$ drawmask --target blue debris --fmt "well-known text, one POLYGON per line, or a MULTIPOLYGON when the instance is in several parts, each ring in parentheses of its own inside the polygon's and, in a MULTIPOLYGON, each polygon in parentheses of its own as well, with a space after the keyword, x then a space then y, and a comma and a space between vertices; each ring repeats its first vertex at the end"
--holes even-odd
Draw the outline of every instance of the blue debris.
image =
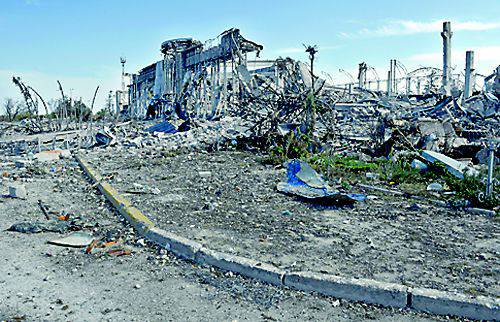
POLYGON ((145 129, 145 132, 151 133, 156 132, 171 133, 175 133, 178 131, 177 130, 174 125, 173 125, 167 121, 164 121, 160 123, 145 129))
POLYGON ((359 202, 365 201, 367 200, 367 196, 364 194, 359 194, 353 193, 351 194, 347 194, 348 197, 357 201, 361 201, 359 202))
POLYGON ((179 126, 177 130, 177 131, 182 132, 188 131, 192 128, 191 127, 190 119, 189 119, 185 121, 181 124, 179 126))
POLYGON ((96 138, 97 145, 103 146, 107 146, 111 144, 113 140, 113 139, 111 136, 104 133, 98 132, 96 135, 95 140, 96 138))
POLYGON ((277 190, 284 193, 298 196, 316 204, 319 204, 327 206, 353 204, 355 202, 359 200, 366 200, 366 196, 354 194, 350 195, 341 193, 332 189, 323 179, 319 174, 306 163, 296 159, 289 161, 287 167, 287 182, 278 183, 277 190))

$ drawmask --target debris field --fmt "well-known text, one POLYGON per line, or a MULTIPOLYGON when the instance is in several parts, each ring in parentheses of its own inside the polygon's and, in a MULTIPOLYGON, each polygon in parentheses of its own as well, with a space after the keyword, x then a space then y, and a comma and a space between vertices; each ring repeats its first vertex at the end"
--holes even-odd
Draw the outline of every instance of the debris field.
POLYGON ((369 65, 360 62, 357 82, 338 84, 314 71, 315 58, 323 53, 315 45, 303 48, 307 63, 280 57, 275 60, 257 59, 264 46, 243 37, 239 29, 230 29, 205 43, 189 37, 170 40, 161 43, 162 59, 133 74, 122 72, 122 87, 97 116, 92 114, 97 88, 89 110, 82 102, 69 99, 58 81, 61 98, 52 112, 41 96, 17 76, 12 80, 23 96, 27 110, 25 119, 4 117, 0 123, 0 213, 2 273, 0 281, 0 319, 55 320, 142 320, 189 319, 312 320, 400 320, 481 319, 483 310, 465 312, 451 305, 445 315, 435 315, 432 308, 413 310, 411 299, 404 310, 367 304, 276 286, 174 256, 169 245, 155 245, 118 214, 121 207, 133 207, 159 228, 219 252, 251 259, 288 273, 305 271, 402 285, 410 290, 422 288, 463 296, 473 303, 487 298, 489 315, 499 313, 500 203, 499 184, 500 65, 489 75, 474 74, 474 53, 468 50, 464 75, 451 69, 451 24, 443 22, 443 66, 407 71, 397 59, 391 59, 387 79, 368 79, 369 65), (74 157, 84 158, 102 177, 102 181, 121 196, 114 206, 85 174, 74 157), (43 106, 46 114, 36 112, 43 106))

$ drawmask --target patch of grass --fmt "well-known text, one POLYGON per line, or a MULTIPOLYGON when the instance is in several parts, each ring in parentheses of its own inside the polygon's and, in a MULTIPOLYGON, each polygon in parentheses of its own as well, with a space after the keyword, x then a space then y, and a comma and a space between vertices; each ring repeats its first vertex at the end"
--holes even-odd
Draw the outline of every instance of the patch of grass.
MULTIPOLYGON (((382 164, 379 170, 381 174, 381 179, 388 182, 393 182, 402 186, 414 186, 416 189, 419 185, 423 191, 430 182, 440 182, 447 190, 456 192, 451 198, 453 202, 459 204, 463 204, 462 200, 467 200, 470 204, 470 206, 491 209, 500 206, 500 199, 496 193, 487 198, 484 193, 486 188, 485 184, 481 182, 481 176, 476 177, 472 176, 465 176, 464 179, 457 178, 448 171, 444 164, 440 163, 429 164, 426 172, 420 173, 418 169, 413 169, 409 160, 403 158, 395 162, 389 162, 382 164)), ((418 190, 409 188, 404 190, 418 190)))
POLYGON ((377 169, 378 165, 374 163, 359 160, 354 156, 344 156, 346 157, 335 155, 329 156, 324 153, 320 153, 312 156, 306 160, 311 164, 315 166, 322 171, 324 171, 331 167, 351 172, 358 173, 370 171, 377 169))
POLYGON ((471 206, 489 209, 493 209, 496 207, 500 206, 500 199, 498 193, 494 193, 490 196, 485 195, 486 186, 481 181, 478 177, 465 176, 463 180, 459 179, 451 175, 444 177, 446 183, 450 188, 452 190, 456 192, 455 197, 457 199, 464 199, 469 201, 471 206))
MULTIPOLYGON (((400 189, 409 193, 419 195, 428 195, 426 189, 427 185, 433 182, 440 182, 446 190, 456 192, 449 198, 453 204, 490 209, 498 209, 500 205, 500 198, 498 192, 489 197, 485 196, 485 184, 480 180, 486 175, 483 173, 477 177, 466 176, 463 180, 452 175, 443 164, 436 162, 428 165, 428 170, 423 172, 410 166, 417 154, 400 155, 394 160, 379 159, 372 161, 364 161, 355 156, 330 155, 324 152, 314 154, 310 152, 311 142, 306 135, 290 133, 282 143, 275 146, 271 151, 270 155, 263 160, 264 163, 281 164, 287 160, 295 158, 305 161, 315 169, 329 179, 334 178, 341 178, 346 182, 361 182, 366 181, 365 173, 369 172, 378 173, 380 180, 392 184, 399 185, 400 189)), ((499 166, 495 174, 499 175, 499 166)))
POLYGON ((299 132, 296 133, 292 131, 285 136, 276 140, 276 142, 274 146, 270 148, 268 157, 265 161, 266 163, 275 164, 281 164, 287 160, 294 159, 299 159, 304 160, 308 159, 311 155, 310 149, 313 145, 312 139, 307 135, 303 133, 299 132))

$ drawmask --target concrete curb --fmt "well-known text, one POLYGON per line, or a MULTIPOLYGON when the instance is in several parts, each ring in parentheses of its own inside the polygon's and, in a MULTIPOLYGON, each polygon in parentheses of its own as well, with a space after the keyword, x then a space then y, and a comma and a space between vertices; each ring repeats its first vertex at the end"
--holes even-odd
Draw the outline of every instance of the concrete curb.
POLYGON ((195 242, 177 235, 168 232, 156 227, 153 227, 146 232, 145 237, 151 242, 174 253, 175 255, 192 261, 196 261, 196 257, 198 252, 201 248, 201 244, 195 242))
POLYGON ((335 276, 329 274, 325 274, 309 272, 297 272, 285 274, 284 284, 290 287, 306 291, 314 291, 331 296, 355 301, 394 307, 401 308, 407 307, 408 301, 408 287, 402 285, 382 282, 366 279, 358 279, 335 276))
POLYGON ((242 257, 214 251, 203 247, 196 253, 196 262, 202 264, 214 266, 220 269, 240 274, 249 277, 254 278, 273 285, 283 285, 283 280, 286 272, 281 270, 280 269, 268 264, 256 261, 252 259, 242 257))
POLYGON ((451 315, 481 320, 500 320, 500 300, 483 297, 474 298, 461 294, 455 294, 431 289, 417 288, 412 289, 402 285, 366 279, 347 278, 333 275, 310 272, 286 272, 271 265, 247 258, 214 251, 207 248, 198 243, 154 226, 153 222, 144 215, 108 183, 103 181, 102 176, 80 157, 75 154, 75 158, 83 170, 97 185, 99 189, 122 216, 150 242, 170 251, 175 255, 199 264, 212 266, 271 284, 287 286, 294 289, 317 292, 326 295, 349 300, 400 308, 410 308, 415 310, 444 315, 451 315))
POLYGON ((108 183, 103 181, 102 176, 95 170, 84 160, 77 155, 75 155, 75 159, 86 174, 96 183, 98 188, 108 200, 127 221, 142 234, 146 232, 154 226, 153 222, 148 218, 138 209, 132 206, 131 202, 120 195, 117 190, 108 183))
POLYGON ((463 294, 455 294, 432 289, 418 288, 411 289, 411 308, 420 311, 442 315, 453 315, 471 318, 481 320, 500 320, 500 300, 479 296, 473 299, 463 294))

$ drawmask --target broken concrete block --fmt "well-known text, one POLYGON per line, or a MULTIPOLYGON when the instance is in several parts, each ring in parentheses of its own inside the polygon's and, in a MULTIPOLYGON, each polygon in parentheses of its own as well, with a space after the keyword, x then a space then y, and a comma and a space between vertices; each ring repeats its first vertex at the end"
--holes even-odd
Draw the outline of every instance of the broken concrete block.
POLYGON ((31 163, 27 160, 17 160, 14 162, 17 169, 18 167, 19 169, 24 168, 31 163))
POLYGON ((33 157, 39 161, 44 162, 48 162, 60 159, 61 158, 68 157, 71 155, 69 150, 51 150, 47 151, 43 151, 35 154, 33 157))
MULTIPOLYGON (((485 148, 481 149, 475 156, 477 160, 480 164, 484 164, 487 165, 489 160, 489 150, 486 146, 485 148)), ((495 158, 495 164, 499 164, 500 163, 500 159, 497 155, 495 158)))
POLYGON ((380 175, 381 174, 377 173, 367 172, 365 175, 367 179, 371 179, 375 180, 379 179, 380 175))
POLYGON ((8 187, 9 191, 9 196, 13 198, 15 198, 26 199, 27 195, 27 192, 24 186, 22 185, 12 185, 8 187))
POLYGON ((74 247, 79 248, 88 246, 93 240, 94 239, 92 235, 88 233, 82 232, 75 232, 63 238, 50 241, 48 241, 49 244, 68 247, 74 247))
POLYGON ((477 171, 471 171, 469 167, 463 163, 456 160, 440 153, 426 150, 422 152, 422 156, 428 161, 433 163, 436 162, 440 162, 444 164, 450 173, 458 178, 463 179, 464 177, 464 173, 467 173, 468 175, 475 174, 477 171))

